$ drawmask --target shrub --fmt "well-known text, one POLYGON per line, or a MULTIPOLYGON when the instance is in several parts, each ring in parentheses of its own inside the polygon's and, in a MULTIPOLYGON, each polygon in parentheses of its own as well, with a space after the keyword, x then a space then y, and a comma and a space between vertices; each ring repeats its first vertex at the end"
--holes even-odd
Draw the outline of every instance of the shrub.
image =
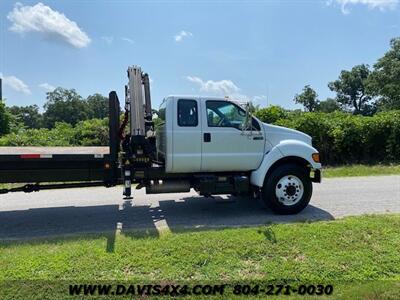
POLYGON ((287 118, 278 120, 275 124, 299 130, 310 135, 313 139, 313 145, 321 152, 321 156, 324 164, 363 163, 392 162, 400 162, 400 111, 392 111, 390 112, 377 114, 371 117, 347 114, 342 112, 324 113, 298 113, 294 115, 289 114, 287 118))
POLYGON ((50 129, 45 128, 35 129, 31 129, 21 128, 16 132, 2 136, 0 139, 0 146, 95 146, 108 145, 108 132, 107 119, 91 119, 93 120, 80 121, 74 128, 72 125, 62 122, 57 122, 54 128, 50 129))
POLYGON ((0 138, 0 146, 67 146, 71 145, 73 129, 71 125, 64 123, 56 123, 55 127, 51 130, 46 128, 34 129, 28 129, 22 128, 15 132, 4 136, 0 138))
POLYGON ((109 136, 108 129, 108 119, 107 118, 103 119, 94 119, 82 121, 77 124, 74 129, 75 130, 73 138, 74 145, 89 146, 104 146, 108 145, 109 136))

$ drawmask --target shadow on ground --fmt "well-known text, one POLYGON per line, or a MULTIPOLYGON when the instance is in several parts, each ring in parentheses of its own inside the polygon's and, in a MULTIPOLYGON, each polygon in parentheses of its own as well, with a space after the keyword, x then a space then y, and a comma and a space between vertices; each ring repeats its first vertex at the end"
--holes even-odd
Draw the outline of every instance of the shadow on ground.
POLYGON ((157 237, 159 232, 155 224, 167 225, 170 231, 174 232, 218 229, 227 227, 250 226, 262 225, 272 223, 279 223, 300 222, 322 220, 330 220, 334 217, 326 211, 310 205, 302 212, 296 215, 286 216, 275 215, 270 211, 262 207, 259 201, 241 197, 235 197, 224 199, 218 197, 214 198, 194 197, 184 197, 179 199, 160 201, 159 206, 151 207, 147 205, 134 205, 134 200, 125 201, 122 205, 112 205, 77 207, 66 207, 44 208, 0 212, 0 240, 7 241, 7 245, 14 241, 29 240, 46 237, 46 241, 59 238, 74 238, 73 235, 79 233, 96 233, 107 237, 107 251, 112 252, 114 249, 115 233, 118 229, 122 234, 135 238, 150 237, 157 237))

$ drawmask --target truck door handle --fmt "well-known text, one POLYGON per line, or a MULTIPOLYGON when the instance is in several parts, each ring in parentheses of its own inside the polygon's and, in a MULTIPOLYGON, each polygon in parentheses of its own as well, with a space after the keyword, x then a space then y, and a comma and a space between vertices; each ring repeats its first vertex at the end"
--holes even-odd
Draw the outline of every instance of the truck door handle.
POLYGON ((211 134, 209 133, 204 133, 203 139, 204 137, 204 142, 211 142, 211 134))

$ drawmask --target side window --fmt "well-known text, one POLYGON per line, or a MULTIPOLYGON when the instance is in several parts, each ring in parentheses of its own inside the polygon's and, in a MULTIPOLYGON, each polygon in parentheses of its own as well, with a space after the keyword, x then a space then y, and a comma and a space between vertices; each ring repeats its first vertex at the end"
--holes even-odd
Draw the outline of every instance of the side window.
MULTIPOLYGON (((241 130, 243 125, 246 121, 246 114, 245 110, 234 104, 230 102, 226 101, 206 101, 207 118, 208 126, 211 127, 233 127, 237 129, 241 130)), ((257 121, 253 119, 252 130, 260 130, 260 127, 257 121)))
POLYGON ((182 127, 196 127, 198 124, 198 112, 197 101, 193 100, 180 99, 179 101, 178 99, 178 125, 182 127))

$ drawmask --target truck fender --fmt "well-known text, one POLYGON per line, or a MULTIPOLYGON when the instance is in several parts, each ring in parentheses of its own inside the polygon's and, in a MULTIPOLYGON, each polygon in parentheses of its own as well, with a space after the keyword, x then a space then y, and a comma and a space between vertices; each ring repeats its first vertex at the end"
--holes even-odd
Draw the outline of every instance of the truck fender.
POLYGON ((263 186, 265 177, 269 169, 278 161, 287 157, 291 157, 303 159, 309 163, 313 169, 321 169, 321 164, 313 161, 312 156, 313 153, 319 153, 316 149, 304 142, 296 140, 284 140, 274 147, 270 151, 265 154, 261 163, 258 169, 252 171, 250 179, 251 184, 259 187, 263 186))

